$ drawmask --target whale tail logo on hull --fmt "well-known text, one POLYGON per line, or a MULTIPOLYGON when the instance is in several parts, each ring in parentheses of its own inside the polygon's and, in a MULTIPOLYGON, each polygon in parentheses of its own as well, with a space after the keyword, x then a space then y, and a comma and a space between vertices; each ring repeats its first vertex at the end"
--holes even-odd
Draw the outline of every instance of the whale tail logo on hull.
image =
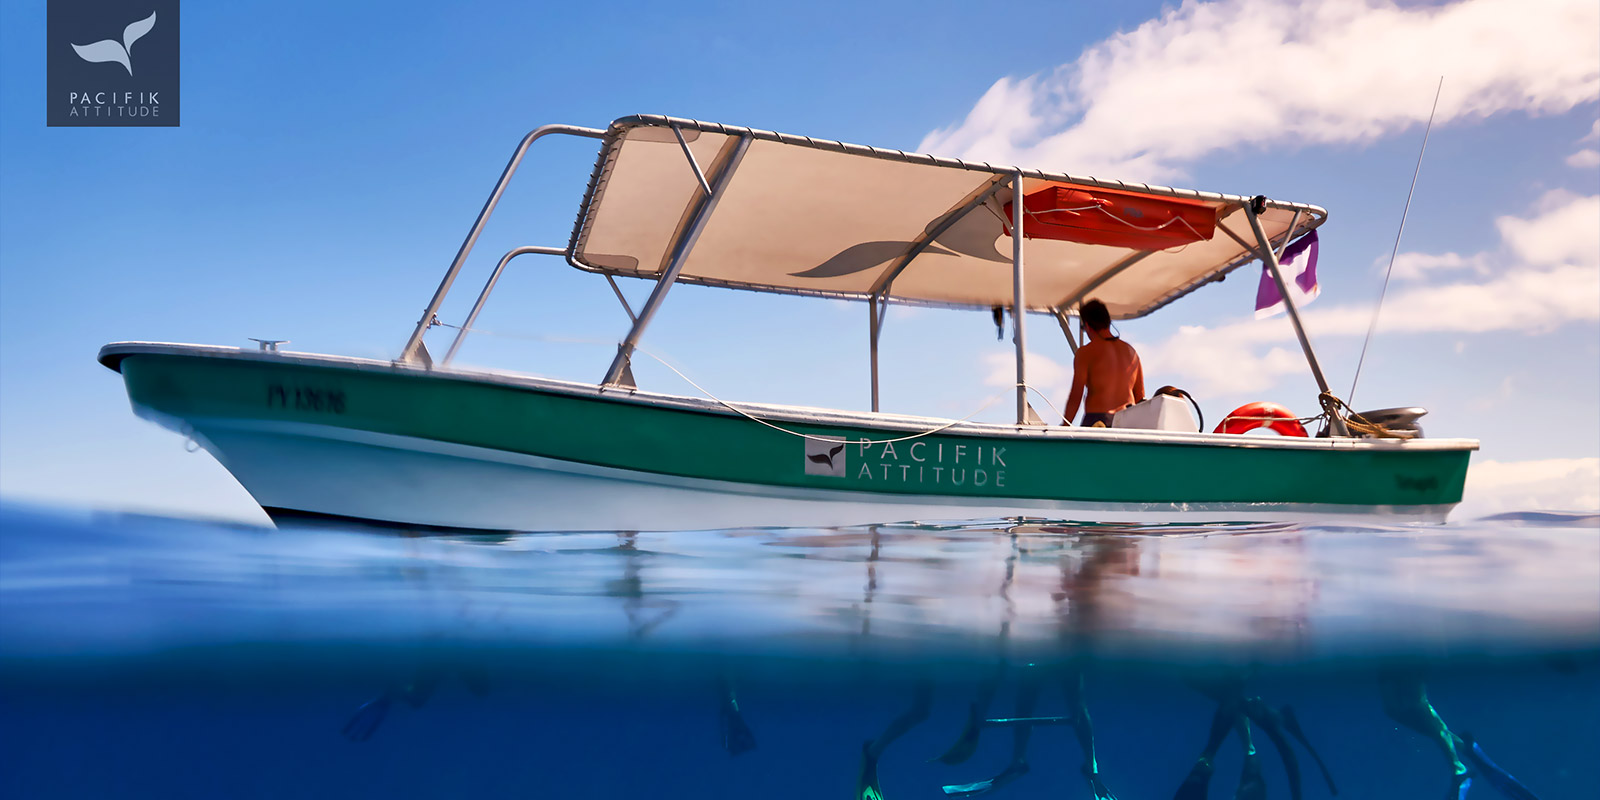
POLYGON ((804 474, 837 477, 847 477, 846 466, 847 456, 845 443, 839 439, 814 439, 808 438, 803 440, 805 449, 804 474))

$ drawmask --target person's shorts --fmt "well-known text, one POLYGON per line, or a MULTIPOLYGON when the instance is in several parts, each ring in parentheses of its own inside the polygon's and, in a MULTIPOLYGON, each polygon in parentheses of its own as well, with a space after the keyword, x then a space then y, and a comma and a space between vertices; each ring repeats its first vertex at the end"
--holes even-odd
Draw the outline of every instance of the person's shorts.
POLYGON ((1080 427, 1095 427, 1097 422, 1102 423, 1102 427, 1111 428, 1114 413, 1095 413, 1085 412, 1080 427))

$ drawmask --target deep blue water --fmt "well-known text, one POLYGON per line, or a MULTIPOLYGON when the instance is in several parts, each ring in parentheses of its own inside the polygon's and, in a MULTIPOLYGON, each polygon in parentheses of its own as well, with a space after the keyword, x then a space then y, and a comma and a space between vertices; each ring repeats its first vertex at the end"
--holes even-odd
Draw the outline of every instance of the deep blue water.
MULTIPOLYGON (((1508 797, 1466 752, 1469 739, 1538 798, 1593 798, 1600 794, 1600 517, 1576 514, 1525 514, 1431 526, 1232 525, 1132 527, 998 520, 843 529, 443 536, 307 524, 268 529, 172 519, 0 506, 0 797, 309 797, 796 798, 861 797, 865 748, 888 800, 947 797, 941 787, 992 777, 1014 759, 1016 729, 980 721, 1021 716, 1078 719, 1030 728, 1026 774, 985 797, 1091 798, 1079 733, 1092 736, 1101 782, 1117 798, 1174 798, 1204 747, 1215 717, 1230 727, 1215 757, 1209 797, 1234 798, 1245 760, 1239 721, 1248 719, 1267 798, 1291 798, 1291 771, 1274 739, 1289 706, 1344 798, 1455 798, 1453 766, 1435 740, 1412 729, 1430 708, 1456 737, 1474 798, 1508 797), (980 737, 961 764, 938 763, 975 713, 980 737)), ((1305 799, 1334 796, 1305 746, 1286 740, 1305 799)))

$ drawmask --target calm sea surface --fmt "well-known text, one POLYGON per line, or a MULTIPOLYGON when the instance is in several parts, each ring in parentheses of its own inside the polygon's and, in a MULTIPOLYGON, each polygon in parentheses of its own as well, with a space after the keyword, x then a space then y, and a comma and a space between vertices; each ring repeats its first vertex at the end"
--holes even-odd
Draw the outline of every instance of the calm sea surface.
POLYGON ((1043 520, 985 520, 847 528, 447 536, 302 524, 272 529, 143 516, 92 514, 0 505, 0 797, 950 798, 1328 798, 1595 798, 1600 790, 1600 515, 1528 513, 1430 526, 1275 524, 1122 527, 1043 520))

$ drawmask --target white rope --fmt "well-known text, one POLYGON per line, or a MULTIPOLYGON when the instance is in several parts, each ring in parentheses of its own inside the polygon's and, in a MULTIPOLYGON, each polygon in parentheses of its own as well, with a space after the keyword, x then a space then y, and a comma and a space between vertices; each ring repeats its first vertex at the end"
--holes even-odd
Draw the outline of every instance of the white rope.
POLYGON ((1065 415, 1051 403, 1046 395, 1040 390, 1031 386, 1025 386, 1027 390, 1037 395, 1051 410, 1057 417, 1065 420, 1065 415))
POLYGON ((492 331, 476 327, 469 328, 436 320, 433 324, 439 326, 480 334, 521 340, 571 344, 616 345, 615 340, 603 339, 511 333, 492 331))
POLYGON ((1114 220, 1136 230, 1147 232, 1160 231, 1176 223, 1180 223, 1196 236, 1204 238, 1193 226, 1180 216, 1175 216, 1165 222, 1150 226, 1143 226, 1132 222, 1120 216, 1101 205, 1093 205, 1084 207, 1070 208, 1045 209, 1038 211, 1024 210, 1031 217, 1035 217, 1050 213, 1057 213, 1061 212, 1074 213, 1086 211, 1097 210, 1114 220))
POLYGON ((845 442, 862 445, 878 445, 902 442, 935 434, 968 421, 1008 394, 1015 390, 1015 385, 996 394, 975 410, 963 418, 954 420, 929 430, 901 437, 877 440, 862 439, 848 440, 838 437, 809 435, 785 428, 757 417, 737 406, 714 395, 664 359, 636 344, 635 349, 662 364, 711 400, 755 422, 784 433, 808 440, 834 443, 845 442))
MULTIPOLYGON (((753 421, 778 431, 804 439, 836 443, 843 441, 861 445, 880 445, 900 442, 929 436, 966 422, 984 411, 1016 388, 1017 384, 996 394, 968 415, 928 430, 901 437, 877 440, 864 439, 848 440, 838 437, 809 435, 786 428, 755 416, 731 402, 722 399, 706 389, 665 359, 641 346, 636 345, 634 350, 653 359, 674 373, 710 400, 753 421)), ((474 327, 468 328, 439 321, 436 325, 493 336, 546 342, 617 345, 613 340, 590 339, 496 332, 474 327)))

